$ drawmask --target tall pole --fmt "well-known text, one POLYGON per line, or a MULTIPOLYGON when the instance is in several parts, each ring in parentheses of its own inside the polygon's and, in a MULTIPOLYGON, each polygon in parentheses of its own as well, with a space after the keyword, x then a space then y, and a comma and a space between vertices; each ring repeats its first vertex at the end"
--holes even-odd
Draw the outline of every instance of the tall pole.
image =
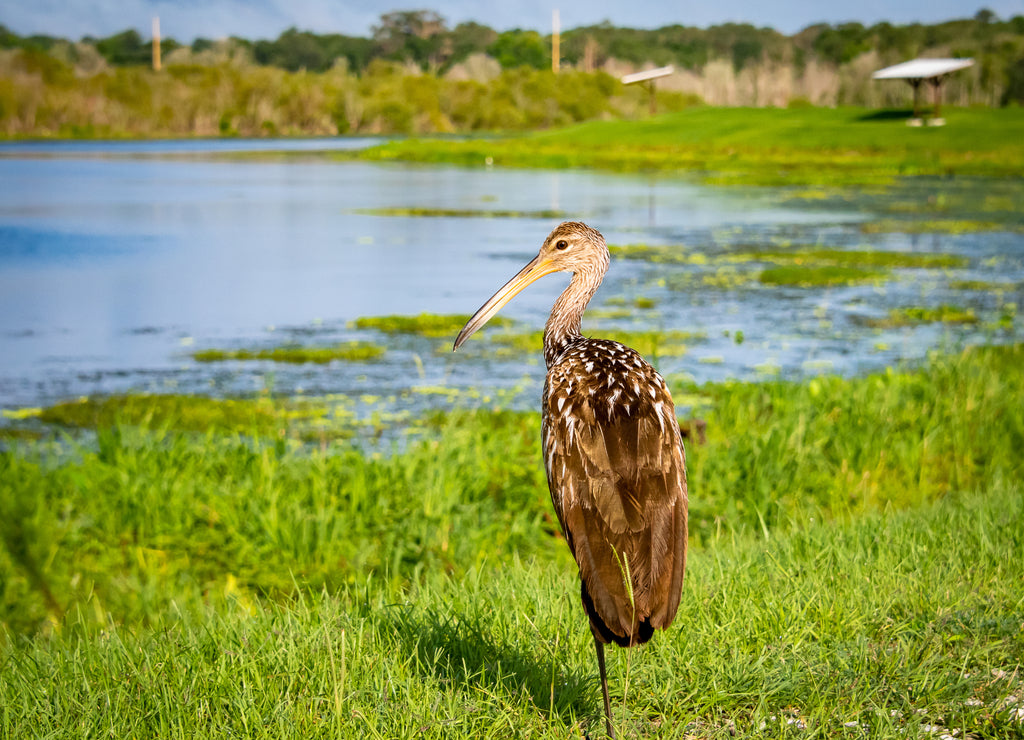
POLYGON ((154 16, 152 22, 152 66, 155 71, 161 71, 161 57, 160 34, 160 25, 158 16, 154 16))
POLYGON ((552 19, 552 70, 556 75, 559 71, 560 61, 560 18, 558 9, 554 9, 552 19))

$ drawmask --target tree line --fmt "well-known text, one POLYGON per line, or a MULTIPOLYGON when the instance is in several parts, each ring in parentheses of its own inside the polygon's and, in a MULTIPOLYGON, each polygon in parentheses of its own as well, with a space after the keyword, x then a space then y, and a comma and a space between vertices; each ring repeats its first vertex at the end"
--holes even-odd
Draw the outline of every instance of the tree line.
POLYGON ((150 69, 151 44, 134 30, 75 42, 48 36, 20 36, 0 25, 0 136, 165 136, 389 134, 524 130, 559 126, 597 118, 637 118, 649 115, 645 90, 621 84, 620 75, 646 65, 676 65, 676 74, 658 81, 658 111, 669 112, 692 104, 771 106, 816 105, 906 106, 910 99, 905 84, 872 82, 871 71, 916 56, 972 56, 977 64, 948 78, 945 101, 954 105, 1000 105, 1024 103, 1024 16, 1002 20, 984 9, 971 18, 930 25, 818 24, 790 36, 744 24, 724 24, 703 29, 674 25, 652 30, 618 28, 606 23, 563 32, 560 72, 552 72, 550 38, 529 30, 498 31, 474 22, 449 28, 442 16, 427 10, 384 14, 368 38, 287 30, 274 40, 196 39, 187 45, 162 39, 163 71, 150 69))
MULTIPOLYGON (((609 22, 567 30, 561 36, 561 63, 590 71, 613 59, 635 65, 651 63, 698 71, 714 59, 729 59, 737 70, 765 60, 803 65, 811 59, 839 66, 872 49, 883 57, 910 58, 932 50, 943 50, 951 56, 998 57, 1012 65, 1024 56, 1024 15, 1001 20, 989 9, 980 9, 973 17, 932 24, 895 25, 884 21, 867 27, 857 22, 811 25, 791 36, 749 24, 727 23, 703 28, 673 25, 651 30, 614 27, 609 22)), ((476 53, 491 56, 506 70, 523 66, 539 69, 551 67, 551 37, 534 30, 515 29, 500 32, 480 23, 464 22, 450 29, 445 19, 432 10, 383 13, 368 38, 341 34, 318 34, 291 27, 272 40, 229 39, 230 44, 246 51, 255 63, 295 71, 324 72, 341 62, 351 71, 361 73, 375 60, 406 63, 441 75, 476 53)), ((121 66, 149 64, 152 41, 131 29, 103 38, 84 37, 79 42, 93 46, 109 65, 121 66)), ((48 51, 69 41, 46 35, 19 36, 0 24, 0 47, 48 51)), ((214 47, 217 41, 200 37, 186 45, 168 37, 160 41, 164 57, 181 48, 199 54, 214 47)))

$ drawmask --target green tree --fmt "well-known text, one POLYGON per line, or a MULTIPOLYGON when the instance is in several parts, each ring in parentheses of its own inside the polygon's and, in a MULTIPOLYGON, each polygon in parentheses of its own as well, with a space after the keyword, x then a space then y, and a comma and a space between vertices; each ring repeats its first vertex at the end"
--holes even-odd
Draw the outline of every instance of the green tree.
POLYGON ((488 48, 488 53, 496 59, 503 68, 507 69, 525 66, 537 69, 543 69, 551 66, 551 59, 550 50, 546 41, 535 31, 525 31, 517 29, 500 33, 494 42, 488 48))
POLYGON ((862 53, 872 49, 868 32, 861 23, 846 23, 835 26, 825 26, 812 45, 816 53, 824 59, 832 62, 837 65, 846 63, 862 53))
POLYGON ((94 45, 101 55, 111 64, 120 66, 133 65, 146 65, 150 63, 152 58, 152 51, 150 42, 144 41, 138 32, 133 28, 103 39, 94 40, 94 45))

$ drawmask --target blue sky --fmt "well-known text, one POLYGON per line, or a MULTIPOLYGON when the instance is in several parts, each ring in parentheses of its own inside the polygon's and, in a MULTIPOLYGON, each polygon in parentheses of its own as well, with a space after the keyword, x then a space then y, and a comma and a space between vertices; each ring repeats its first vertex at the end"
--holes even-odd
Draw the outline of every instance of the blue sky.
POLYGON ((407 4, 386 4, 371 0, 0 0, 0 22, 20 34, 43 33, 77 39, 83 35, 106 36, 132 26, 148 36, 152 16, 160 15, 163 34, 187 43, 197 36, 212 38, 234 35, 250 38, 273 38, 290 26, 312 31, 367 35, 383 11, 425 8, 436 10, 453 26, 462 21, 474 20, 500 30, 518 27, 550 32, 552 9, 558 6, 563 29, 609 21, 620 27, 651 28, 674 23, 704 27, 723 22, 745 22, 793 33, 812 23, 858 21, 869 25, 879 21, 928 23, 973 16, 981 6, 993 10, 1001 19, 1024 14, 1024 0, 1001 0, 970 2, 947 0, 862 0, 853 4, 847 0, 729 0, 621 1, 605 0, 524 0, 512 3, 483 3, 466 0, 415 0, 407 4))

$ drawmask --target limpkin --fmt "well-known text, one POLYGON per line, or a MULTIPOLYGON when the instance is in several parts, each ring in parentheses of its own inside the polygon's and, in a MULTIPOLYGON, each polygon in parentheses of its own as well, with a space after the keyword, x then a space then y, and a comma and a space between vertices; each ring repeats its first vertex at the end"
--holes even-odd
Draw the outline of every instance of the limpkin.
POLYGON ((473 315, 454 341, 456 350, 519 292, 541 277, 557 271, 572 272, 571 282, 555 303, 544 330, 543 349, 547 372, 542 399, 542 448, 552 501, 564 536, 579 568, 582 601, 593 634, 602 688, 607 732, 614 738, 603 645, 612 642, 624 648, 648 642, 655 629, 667 629, 677 612, 686 560, 688 506, 684 451, 673 401, 662 377, 634 350, 618 342, 581 336, 581 318, 607 271, 610 253, 600 232, 580 222, 564 222, 549 234, 537 255, 473 315))

